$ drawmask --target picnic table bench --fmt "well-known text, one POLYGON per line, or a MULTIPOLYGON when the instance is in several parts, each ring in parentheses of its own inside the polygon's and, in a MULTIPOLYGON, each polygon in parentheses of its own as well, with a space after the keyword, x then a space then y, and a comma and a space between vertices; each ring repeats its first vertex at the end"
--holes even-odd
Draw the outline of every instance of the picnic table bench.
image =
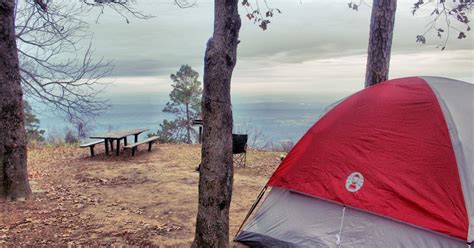
POLYGON ((125 144, 124 149, 132 149, 132 156, 134 156, 136 152, 138 146, 142 144, 148 143, 148 151, 151 151, 152 144, 156 142, 157 141, 159 137, 157 136, 153 136, 139 142, 136 142, 132 144, 126 145, 125 144))
POLYGON ((95 157, 94 150, 95 145, 99 144, 104 143, 104 140, 97 140, 95 141, 91 141, 87 143, 80 144, 80 148, 84 148, 89 147, 90 149, 91 157, 95 157))
POLYGON ((116 155, 119 156, 120 152, 120 142, 123 138, 124 142, 124 146, 127 146, 127 136, 134 136, 134 142, 137 143, 138 141, 138 135, 148 130, 149 129, 140 128, 138 129, 132 129, 128 130, 114 131, 102 134, 96 135, 91 136, 90 138, 95 139, 102 139, 102 141, 100 141, 105 143, 105 149, 106 155, 109 155, 109 144, 112 151, 114 149, 113 144, 115 140, 116 142, 116 155))

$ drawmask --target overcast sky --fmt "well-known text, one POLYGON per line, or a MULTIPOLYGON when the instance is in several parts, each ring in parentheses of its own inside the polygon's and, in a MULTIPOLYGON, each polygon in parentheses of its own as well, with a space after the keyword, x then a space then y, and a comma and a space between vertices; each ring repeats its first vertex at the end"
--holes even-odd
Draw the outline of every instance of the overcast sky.
MULTIPOLYGON (((281 9, 282 14, 274 16, 268 30, 264 31, 245 18, 245 10, 241 9, 242 25, 238 50, 238 60, 232 81, 233 96, 244 96, 279 99, 280 97, 314 99, 336 98, 353 92, 363 87, 368 39, 370 15, 370 8, 362 5, 357 13, 347 7, 348 0, 294 0, 276 1, 268 0, 269 5, 281 9)), ((212 35, 213 17, 213 5, 211 1, 197 0, 197 7, 181 10, 169 0, 137 0, 137 8, 148 14, 157 16, 149 20, 130 19, 130 24, 107 8, 97 24, 91 21, 91 30, 94 34, 93 43, 96 56, 114 60, 115 70, 107 82, 112 82, 106 95, 112 97, 120 95, 134 96, 158 94, 168 94, 171 83, 169 75, 179 69, 180 64, 189 64, 202 75, 204 54, 206 41, 212 35)), ((435 48, 439 41, 434 34, 427 36, 429 44, 421 45, 415 42, 416 35, 425 31, 425 25, 430 21, 429 12, 430 7, 415 17, 411 15, 410 9, 414 0, 399 0, 395 25, 390 75, 391 78, 420 75, 428 75, 448 77, 473 82, 473 32, 468 32, 468 39, 456 40, 457 34, 453 33, 445 51, 435 48)))

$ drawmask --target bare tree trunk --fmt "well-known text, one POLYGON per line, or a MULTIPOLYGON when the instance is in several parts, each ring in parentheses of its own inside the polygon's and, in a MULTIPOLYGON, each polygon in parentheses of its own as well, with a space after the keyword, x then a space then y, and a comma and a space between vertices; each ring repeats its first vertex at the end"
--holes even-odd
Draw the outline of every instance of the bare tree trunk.
POLYGON ((204 65, 204 85, 202 103, 202 111, 204 127, 202 151, 202 163, 200 169, 199 192, 199 201, 195 236, 193 247, 229 247, 229 209, 231 201, 233 178, 232 141, 232 130, 233 122, 230 93, 231 77, 237 58, 237 46, 239 42, 238 38, 241 22, 238 12, 238 0, 215 0, 214 18, 214 32, 207 44, 204 65))
POLYGON ((370 29, 368 53, 366 72, 366 78, 365 85, 366 87, 388 80, 389 68, 392 44, 396 7, 396 0, 373 0, 370 29))
POLYGON ((187 143, 189 144, 193 143, 191 141, 191 123, 189 111, 189 103, 186 103, 186 116, 187 120, 186 124, 187 134, 187 143))
POLYGON ((19 64, 16 43, 14 17, 15 0, 0 0, 0 111, 0 194, 0 198, 7 199, 27 198, 31 193, 28 181, 27 167, 26 130, 25 132, 22 91, 20 80, 19 64))

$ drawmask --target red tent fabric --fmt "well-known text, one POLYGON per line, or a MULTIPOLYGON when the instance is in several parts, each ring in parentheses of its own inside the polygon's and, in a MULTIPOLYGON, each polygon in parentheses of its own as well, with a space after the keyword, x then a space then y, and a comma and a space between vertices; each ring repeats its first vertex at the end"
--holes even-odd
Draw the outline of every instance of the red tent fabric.
POLYGON ((359 91, 336 104, 313 125, 288 154, 266 184, 271 189, 261 206, 239 233, 235 240, 254 246, 268 247, 464 247, 474 240, 474 167, 473 162, 474 139, 474 84, 438 77, 411 77, 386 81, 359 91))
POLYGON ((455 158, 446 122, 435 95, 427 83, 422 78, 402 78, 370 88, 353 95, 336 106, 314 125, 290 152, 271 178, 267 185, 282 187, 310 195, 341 203, 345 205, 379 214, 466 240, 468 231, 468 219, 455 158), (346 180, 355 171, 363 175, 363 184, 355 193, 346 189, 346 180), (376 199, 389 199, 380 202, 376 199))

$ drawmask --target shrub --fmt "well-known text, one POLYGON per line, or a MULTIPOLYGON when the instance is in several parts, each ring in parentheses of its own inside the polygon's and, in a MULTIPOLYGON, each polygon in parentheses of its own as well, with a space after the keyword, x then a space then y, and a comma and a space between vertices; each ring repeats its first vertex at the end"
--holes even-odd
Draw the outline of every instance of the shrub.
POLYGON ((35 115, 31 106, 27 101, 24 101, 25 124, 25 125, 27 136, 29 143, 34 142, 39 143, 37 142, 42 142, 45 140, 44 137, 45 130, 43 130, 39 129, 40 121, 35 115))
POLYGON ((68 129, 66 132, 64 140, 66 144, 74 144, 79 143, 79 139, 74 133, 72 130, 68 129))

